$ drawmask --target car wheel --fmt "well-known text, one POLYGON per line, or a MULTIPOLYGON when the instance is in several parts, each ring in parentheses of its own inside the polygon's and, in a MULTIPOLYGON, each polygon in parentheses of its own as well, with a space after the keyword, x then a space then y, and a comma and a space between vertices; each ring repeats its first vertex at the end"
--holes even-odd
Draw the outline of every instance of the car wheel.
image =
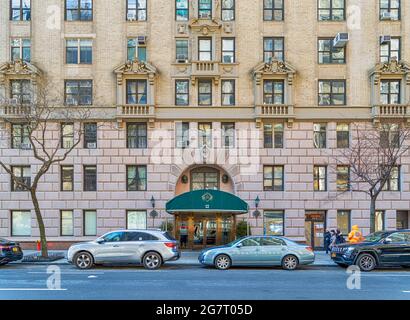
POLYGON ((6 262, 2 262, 1 261, 0 266, 5 265, 8 263, 6 262))
POLYGON ((230 257, 226 255, 222 254, 223 255, 218 255, 215 259, 214 263, 215 267, 216 268, 220 270, 226 270, 230 268, 232 263, 230 257))
POLYGON ((150 252, 146 254, 143 259, 143 264, 146 269, 153 270, 160 268, 162 264, 162 258, 158 253, 154 252, 150 252))
POLYGON ((284 257, 282 261, 282 268, 286 270, 295 270, 298 266, 299 262, 297 257, 293 255, 288 255, 284 257))
POLYGON ((94 260, 92 255, 90 253, 86 252, 79 252, 81 253, 77 253, 74 258, 74 263, 76 267, 83 270, 92 268, 94 264, 94 260))
POLYGON ((366 254, 361 254, 358 258, 356 262, 356 264, 360 269, 361 271, 368 272, 374 270, 377 265, 375 258, 370 254, 368 254, 364 253, 366 254))
POLYGON ((337 263, 337 265, 343 268, 347 268, 349 266, 347 264, 341 263, 337 263))

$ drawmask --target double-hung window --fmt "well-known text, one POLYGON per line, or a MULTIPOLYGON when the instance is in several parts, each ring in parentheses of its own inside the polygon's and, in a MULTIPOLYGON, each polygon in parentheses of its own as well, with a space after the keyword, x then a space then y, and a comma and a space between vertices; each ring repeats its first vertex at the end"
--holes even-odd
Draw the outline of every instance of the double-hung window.
POLYGON ((350 232, 351 228, 351 211, 349 210, 338 210, 337 213, 337 230, 338 228, 341 232, 341 234, 346 235, 350 232))
POLYGON ((326 148, 326 124, 315 123, 314 126, 313 141, 315 149, 316 148, 326 148))
POLYGON ((350 140, 349 124, 343 123, 339 123, 336 127, 336 134, 337 144, 337 148, 349 148, 350 140))
POLYGON ((264 0, 264 20, 267 21, 283 21, 284 19, 284 0, 264 0))
POLYGON ((84 179, 83 190, 86 191, 97 191, 97 166, 93 165, 88 165, 84 166, 84 179))
POLYGON ((212 80, 199 80, 198 83, 198 105, 203 106, 211 106, 212 104, 212 80))
POLYGON ((326 191, 327 189, 327 168, 326 166, 318 165, 319 166, 314 166, 313 170, 314 186, 314 191, 326 191))
POLYGON ((142 37, 133 38, 129 38, 127 41, 127 60, 130 61, 138 60, 139 61, 146 62, 147 60, 147 51, 146 40, 145 36, 140 36, 142 37))
POLYGON ((383 187, 383 191, 400 191, 400 166, 395 166, 391 168, 391 170, 390 175, 383 187))
POLYGON ((336 183, 337 185, 337 191, 343 192, 346 191, 350 190, 350 170, 349 166, 345 165, 338 165, 336 169, 337 177, 336 183))
POLYGON ((61 172, 61 191, 73 191, 74 189, 74 167, 71 165, 63 165, 62 164, 60 174, 61 172))
POLYGON ((176 148, 180 148, 183 149, 188 147, 189 145, 189 122, 177 122, 176 125, 176 131, 175 129, 176 135, 176 148))
POLYGON ((403 141, 400 141, 400 131, 399 127, 397 123, 393 124, 383 124, 383 125, 380 131, 380 146, 383 148, 399 148, 403 141))
POLYGON ((14 210, 12 211, 11 212, 11 235, 14 236, 31 236, 31 212, 28 210, 23 211, 19 210, 14 210))
POLYGON ((147 189, 147 166, 143 165, 130 165, 126 167, 127 173, 127 191, 146 191, 147 189))
POLYGON ((147 124, 145 123, 128 123, 127 126, 127 148, 134 149, 143 149, 147 148, 147 124))
POLYGON ((27 21, 31 20, 31 0, 10 0, 10 20, 15 21, 27 21))
POLYGON ((97 123, 85 123, 84 126, 84 148, 89 149, 96 149, 97 147, 97 123))
POLYGON ((188 61, 189 60, 188 41, 189 40, 183 39, 177 39, 176 42, 176 58, 177 62, 182 63, 184 63, 188 61))
POLYGON ((208 147, 212 147, 212 123, 198 123, 198 138, 199 148, 208 147))
POLYGON ((92 64, 92 40, 88 39, 66 39, 66 64, 92 64))
POLYGON ((80 105, 92 105, 92 80, 65 80, 65 105, 73 105, 75 106, 80 105))
POLYGON ((93 18, 93 0, 65 0, 65 17, 66 21, 91 21, 93 18))
POLYGON ((84 210, 83 215, 83 232, 84 236, 96 236, 97 234, 97 212, 94 210, 84 210))
POLYGON ((263 183, 264 191, 284 191, 284 166, 278 165, 280 166, 277 165, 273 166, 264 166, 263 179, 264 179, 263 183))
POLYGON ((61 218, 60 225, 60 232, 61 236, 74 236, 74 214, 72 210, 61 210, 60 215, 61 215, 60 220, 61 218))
POLYGON ((318 20, 321 21, 341 21, 345 20, 345 0, 318 0, 318 20))
POLYGON ((346 80, 319 80, 318 83, 319 87, 318 94, 318 104, 321 106, 342 105, 346 105, 346 80))
MULTIPOLYGON (((23 183, 28 186, 32 185, 31 184, 31 167, 29 166, 12 166, 11 169, 13 174, 19 182, 23 183)), ((11 191, 27 191, 26 187, 16 183, 14 179, 11 179, 11 191)))
POLYGON ((11 60, 14 61, 18 60, 22 60, 26 62, 30 62, 31 58, 31 40, 28 38, 12 38, 11 41, 11 60))
POLYGON ((212 17, 212 0, 198 0, 199 3, 198 8, 198 17, 201 19, 211 19, 212 17))
POLYGON ((382 80, 380 83, 380 96, 381 104, 400 104, 401 102, 401 81, 399 80, 382 80))
POLYGON ((17 103, 22 104, 29 104, 31 101, 31 91, 32 89, 30 80, 11 80, 11 89, 10 98, 15 99, 16 99, 17 103))
POLYGON ((279 123, 275 124, 265 124, 264 127, 264 148, 283 148, 284 132, 284 127, 283 123, 279 123))
POLYGON ((181 106, 185 106, 189 105, 189 80, 176 80, 175 83, 175 104, 181 106))
POLYGON ((234 148, 235 146, 235 123, 221 123, 222 139, 222 147, 227 148, 234 148))
POLYGON ((401 0, 380 0, 380 20, 400 20, 401 18, 401 0))
POLYGON ((263 98, 264 104, 283 104, 285 103, 284 96, 284 80, 264 80, 263 87, 263 98))
POLYGON ((380 44, 380 62, 385 63, 390 61, 394 58, 399 61, 401 58, 401 38, 399 37, 391 37, 390 41, 387 41, 380 44))
POLYGON ((188 21, 189 19, 189 0, 175 0, 175 12, 176 20, 179 21, 188 21))
POLYGON ((128 21, 135 21, 133 20, 146 21, 147 19, 147 0, 127 0, 127 15, 126 17, 128 21))
POLYGON ((62 123, 61 126, 61 148, 65 149, 69 149, 73 147, 74 143, 74 124, 72 123, 62 123))
POLYGON ((282 37, 267 37, 265 38, 264 39, 264 62, 269 64, 272 60, 276 59, 274 60, 284 61, 284 38, 282 37))
POLYGON ((222 0, 221 13, 222 22, 223 21, 231 21, 235 20, 235 0, 222 0))
POLYGON ((318 54, 319 64, 343 64, 346 62, 345 57, 345 47, 339 48, 333 47, 333 38, 328 38, 324 39, 319 39, 318 42, 318 54))
POLYGON ((235 105, 235 80, 222 80, 221 83, 222 101, 222 105, 227 106, 231 106, 235 105))
POLYGON ((11 127, 11 145, 13 149, 30 149, 31 147, 30 137, 29 124, 12 124, 11 127))
POLYGON ((199 38, 198 43, 198 57, 199 61, 212 61, 212 38, 199 38))
POLYGON ((235 39, 233 38, 222 38, 222 63, 234 63, 235 61, 235 39))
POLYGON ((127 80, 127 93, 126 100, 127 104, 137 104, 146 105, 147 103, 147 80, 127 80))

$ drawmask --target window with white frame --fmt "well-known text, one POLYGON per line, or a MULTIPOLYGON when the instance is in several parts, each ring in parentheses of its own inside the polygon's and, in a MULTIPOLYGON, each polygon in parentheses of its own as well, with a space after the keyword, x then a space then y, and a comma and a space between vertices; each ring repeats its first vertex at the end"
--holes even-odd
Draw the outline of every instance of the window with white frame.
POLYGON ((401 58, 401 38, 399 37, 391 37, 389 41, 386 41, 380 44, 380 62, 385 63, 390 61, 394 58, 399 61, 401 58))
POLYGON ((74 214, 72 210, 61 210, 60 214, 61 222, 60 226, 61 236, 74 236, 74 214))
POLYGON ((93 43, 91 39, 66 39, 66 64, 92 64, 92 43, 93 43))
POLYGON ((147 19, 147 0, 127 0, 127 13, 126 17, 128 21, 136 21, 134 20, 142 21, 146 21, 147 19))
POLYGON ((175 131, 176 137, 175 136, 176 142, 176 148, 180 148, 183 149, 188 147, 189 145, 189 130, 190 126, 189 122, 177 122, 175 131))
POLYGON ((198 17, 201 19, 211 19, 212 17, 212 0, 198 0, 198 17))
POLYGON ((14 61, 18 60, 22 60, 26 62, 30 62, 31 58, 31 39, 27 38, 13 38, 12 37, 10 47, 11 45, 11 60, 14 61))
POLYGON ((139 37, 132 38, 128 38, 127 45, 127 60, 130 61, 138 60, 139 61, 146 62, 147 60, 147 54, 146 37, 144 36, 137 36, 139 37))
POLYGON ((96 236, 97 234, 97 212, 94 210, 84 210, 83 215, 83 232, 84 236, 96 236))
POLYGON ((227 123, 221 123, 222 139, 222 147, 227 148, 234 148, 235 146, 235 123, 231 122, 227 123))
POLYGON ((11 235, 14 236, 31 236, 31 212, 27 210, 23 211, 19 210, 12 210, 11 213, 11 235))
POLYGON ((31 0, 10 0, 10 20, 15 21, 30 21, 31 19, 31 0))
POLYGON ((222 0, 221 11, 221 15, 222 21, 231 21, 235 20, 235 0, 222 0))
POLYGON ((147 227, 147 216, 146 211, 128 210, 127 213, 127 219, 126 217, 127 223, 126 223, 128 231, 129 230, 134 229, 146 229, 147 227))
POLYGON ((199 61, 212 61, 212 38, 207 37, 205 38, 199 38, 198 43, 198 57, 199 61))
POLYGON ((234 63, 235 61, 235 39, 233 38, 222 38, 222 63, 234 63))

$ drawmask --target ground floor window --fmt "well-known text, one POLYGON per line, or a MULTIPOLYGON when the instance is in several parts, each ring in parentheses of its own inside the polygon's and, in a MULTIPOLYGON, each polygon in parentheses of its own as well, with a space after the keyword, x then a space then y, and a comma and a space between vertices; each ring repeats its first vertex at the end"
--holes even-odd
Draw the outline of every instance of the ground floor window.
POLYGON ((340 230, 343 235, 347 235, 350 231, 351 227, 351 212, 348 210, 338 210, 337 215, 337 229, 340 230))
POLYGON ((396 222, 396 228, 399 230, 404 229, 408 229, 409 227, 409 212, 407 211, 397 211, 396 222))
POLYGON ((29 211, 20 211, 16 210, 11 212, 11 235, 14 236, 31 236, 31 212, 29 211))
POLYGON ((146 229, 147 227, 147 216, 146 211, 129 210, 128 212, 127 210, 127 229, 146 229))
POLYGON ((93 210, 86 210, 85 209, 83 219, 84 217, 84 223, 83 228, 84 232, 84 236, 96 236, 97 234, 97 212, 93 210))
POLYGON ((381 231, 385 229, 385 212, 380 210, 378 210, 371 216, 370 221, 371 219, 371 230, 369 231, 374 232, 381 231))
POLYGON ((72 210, 62 210, 61 213, 61 236, 74 236, 74 215, 72 210))
POLYGON ((284 211, 282 210, 274 210, 270 211, 265 211, 264 214, 264 234, 267 235, 274 235, 283 236, 284 234, 284 211))

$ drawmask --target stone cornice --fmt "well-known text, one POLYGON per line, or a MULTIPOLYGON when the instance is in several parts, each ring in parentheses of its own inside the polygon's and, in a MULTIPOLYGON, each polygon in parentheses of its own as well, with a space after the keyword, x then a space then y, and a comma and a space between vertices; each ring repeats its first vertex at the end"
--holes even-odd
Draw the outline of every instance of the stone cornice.
POLYGON ((135 60, 133 61, 128 61, 124 64, 122 64, 114 69, 114 72, 117 76, 117 80, 119 85, 121 85, 123 80, 124 76, 129 75, 146 75, 151 85, 153 85, 155 77, 158 73, 157 68, 147 62, 135 60))
POLYGON ((410 66, 407 62, 403 61, 398 61, 395 57, 388 62, 384 63, 378 63, 374 68, 370 70, 369 75, 370 77, 374 77, 374 85, 378 85, 382 76, 396 76, 396 75, 400 76, 405 77, 407 85, 410 85, 410 66))
POLYGON ((252 71, 252 74, 258 86, 261 82, 261 81, 264 76, 275 75, 282 75, 286 77, 289 85, 292 85, 294 76, 296 73, 296 69, 288 63, 274 59, 269 63, 264 62, 257 65, 252 71))
POLYGON ((35 84, 37 77, 42 76, 42 71, 34 65, 28 62, 21 60, 14 60, 16 61, 7 62, 0 65, 0 84, 4 83, 5 77, 20 76, 25 76, 29 77, 35 84))

